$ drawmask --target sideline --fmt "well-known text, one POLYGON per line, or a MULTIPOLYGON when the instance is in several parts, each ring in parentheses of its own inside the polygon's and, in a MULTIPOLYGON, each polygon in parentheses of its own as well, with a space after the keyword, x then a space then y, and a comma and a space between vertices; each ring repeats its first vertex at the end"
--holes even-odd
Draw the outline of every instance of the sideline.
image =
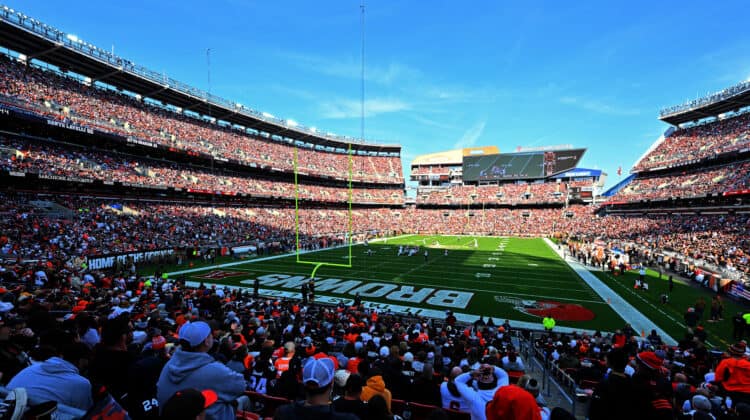
POLYGON ((610 305, 615 312, 633 327, 636 332, 643 331, 650 333, 651 330, 655 330, 661 336, 663 341, 670 345, 676 345, 677 341, 668 334, 647 317, 636 309, 620 295, 615 292, 595 276, 583 265, 575 261, 565 258, 562 252, 558 249, 556 244, 552 243, 548 238, 544 238, 545 243, 574 271, 579 275, 583 281, 597 293, 604 302, 611 302, 610 305))

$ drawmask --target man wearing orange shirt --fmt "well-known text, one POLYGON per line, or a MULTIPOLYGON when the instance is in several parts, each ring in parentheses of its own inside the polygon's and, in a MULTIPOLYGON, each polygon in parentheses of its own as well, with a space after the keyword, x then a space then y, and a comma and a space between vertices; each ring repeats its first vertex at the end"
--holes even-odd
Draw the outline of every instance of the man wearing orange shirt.
POLYGON ((734 404, 741 402, 748 404, 750 403, 750 362, 746 355, 747 345, 743 340, 727 348, 727 352, 730 357, 721 361, 717 367, 715 373, 715 379, 731 397, 734 404))
POLYGON ((294 342, 288 342, 284 344, 284 356, 280 357, 275 361, 274 366, 277 372, 277 376, 280 377, 283 372, 289 369, 289 364, 291 360, 295 354, 295 346, 294 342))

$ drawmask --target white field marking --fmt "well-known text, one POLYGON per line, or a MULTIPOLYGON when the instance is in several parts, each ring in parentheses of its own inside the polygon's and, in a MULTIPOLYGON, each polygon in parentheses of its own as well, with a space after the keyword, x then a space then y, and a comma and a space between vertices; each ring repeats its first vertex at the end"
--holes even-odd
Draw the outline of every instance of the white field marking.
MULTIPOLYGON (((544 241, 548 246, 560 259, 564 261, 569 268, 573 272, 598 295, 604 300, 610 295, 613 300, 611 307, 624 321, 635 325, 636 329, 643 326, 643 329, 655 329, 662 337, 664 341, 671 345, 677 344, 676 340, 668 334, 643 313, 637 309, 621 295, 588 270, 582 265, 576 261, 565 259, 555 245, 549 239, 545 238, 544 241), (591 276, 590 280, 601 286, 596 289, 583 278, 583 274, 579 274, 572 266, 574 262, 581 270, 591 276)), ((640 299, 644 300, 646 304, 651 305, 654 309, 659 310, 656 306, 647 301, 640 295, 635 295, 640 299)), ((615 281, 619 285, 627 290, 631 293, 635 293, 629 288, 615 281)), ((684 328, 684 325, 677 321, 675 322, 684 328)))
MULTIPOLYGON (((290 253, 251 259, 253 260, 239 261, 208 266, 166 273, 170 276, 173 275, 187 274, 197 272, 220 268, 231 267, 239 265, 248 264, 270 260, 285 258, 294 256, 297 252, 290 252, 290 253)), ((300 255, 337 249, 349 247, 347 243, 346 245, 340 245, 323 249, 315 250, 299 251, 300 255)), ((370 242, 380 242, 389 239, 399 239, 409 237, 415 235, 402 235, 389 238, 379 238, 370 242)), ((352 246, 356 246, 359 244, 352 244, 352 246)))
POLYGON ((648 301, 641 295, 633 291, 630 287, 623 284, 617 281, 617 279, 608 273, 606 273, 607 277, 614 281, 617 285, 629 292, 631 295, 635 296, 653 309, 659 312, 666 317, 681 327, 681 328, 686 329, 687 327, 685 324, 679 321, 652 303, 648 301))
POLYGON ((495 257, 490 257, 486 259, 489 261, 499 261, 499 258, 495 257))
POLYGON ((483 263, 482 268, 494 268, 497 266, 494 264, 484 264, 483 263))
MULTIPOLYGON (((632 295, 635 296, 653 309, 657 311, 676 324, 682 328, 686 330, 687 326, 657 306, 647 300, 642 296, 634 291, 629 287, 619 282, 611 274, 607 273, 605 274, 622 288, 632 295)), ((729 345, 729 343, 719 337, 719 340, 725 345, 729 345)), ((707 339, 706 344, 713 346, 707 339)))
POLYGON ((492 255, 502 255, 502 252, 492 252, 492 255))
POLYGON ((477 278, 487 278, 491 277, 491 274, 489 273, 476 273, 475 276, 477 278))
POLYGON ((535 263, 529 263, 528 266, 538 267, 539 265, 535 263))
MULTIPOLYGON (((443 290, 453 290, 475 292, 480 292, 496 294, 511 294, 528 297, 537 300, 540 298, 544 298, 561 301, 582 302, 592 303, 606 305, 606 303, 600 300, 595 301, 583 299, 565 298, 557 296, 552 296, 533 294, 507 292, 505 288, 500 290, 494 290, 474 288, 458 287, 450 287, 448 288, 443 285, 432 283, 413 282, 410 278, 408 284, 411 286, 417 286, 428 287, 443 290)), ((346 276, 346 280, 359 280, 364 282, 387 283, 393 283, 400 284, 397 281, 372 278, 366 278, 346 276)), ((487 284, 487 282, 478 280, 468 279, 461 279, 456 282, 477 283, 487 284)), ((279 273, 279 270, 255 270, 260 272, 275 273, 279 273)), ((569 288, 549 288, 547 289, 571 291, 569 288)), ((578 290, 571 290, 574 292, 581 292, 578 290)), ((403 276, 396 276, 401 278, 403 282, 403 276)), ((510 283, 503 283, 504 286, 510 283)))

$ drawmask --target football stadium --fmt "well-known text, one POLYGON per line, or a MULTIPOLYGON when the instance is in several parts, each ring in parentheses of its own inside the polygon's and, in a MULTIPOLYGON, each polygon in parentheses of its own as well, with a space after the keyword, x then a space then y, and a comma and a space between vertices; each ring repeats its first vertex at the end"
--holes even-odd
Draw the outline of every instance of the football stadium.
MULTIPOLYGON (((401 6, 341 2, 322 15, 300 20, 303 10, 285 16, 288 33, 266 38, 270 22, 251 16, 259 41, 225 38, 239 20, 224 16, 229 25, 213 23, 213 11, 190 8, 138 17, 123 9, 121 19, 91 27, 93 17, 51 13, 52 5, 0 5, 0 414, 0 419, 634 419, 750 419, 750 261, 750 81, 704 73, 735 49, 699 46, 695 65, 672 70, 677 81, 666 86, 667 62, 692 63, 692 56, 659 57, 647 71, 608 62, 653 42, 641 39, 649 24, 610 34, 607 43, 564 49, 612 67, 605 83, 639 104, 637 109, 614 105, 612 93, 570 95, 573 86, 599 83, 600 73, 585 81, 545 82, 519 67, 529 58, 551 61, 557 40, 545 38, 547 53, 535 53, 528 32, 503 51, 497 74, 472 86, 473 70, 457 70, 459 84, 440 90, 430 85, 450 71, 397 63, 381 69, 377 55, 401 54, 401 63, 427 61, 432 47, 410 49, 412 39, 393 40, 401 6), (344 62, 283 49, 290 33, 297 37, 317 19, 339 32, 327 39, 346 44, 344 62), (250 99, 273 105, 279 114, 297 114, 305 124, 240 104, 250 99), (683 102, 689 83, 715 91, 683 102), (195 31, 218 48, 191 45, 195 31), (310 84, 306 91, 287 85, 288 77, 310 84), (84 41, 81 30, 96 32, 97 42, 84 41), (152 25, 163 26, 163 35, 147 34, 152 25), (541 82, 531 90, 520 89, 529 80, 541 82)), ((443 43, 442 58, 462 60, 457 43, 470 50, 471 31, 447 39, 436 27, 417 20, 414 31, 443 43)), ((491 6, 487 17, 524 21, 549 18, 554 12, 500 11, 491 6)), ((285 6, 228 4, 225 11, 235 15, 264 11, 277 18, 285 6)), ((740 43, 728 65, 748 75, 747 34, 736 33, 740 43)), ((438 5, 428 19, 453 19, 438 5)), ((574 31, 560 36, 576 44, 574 31)))

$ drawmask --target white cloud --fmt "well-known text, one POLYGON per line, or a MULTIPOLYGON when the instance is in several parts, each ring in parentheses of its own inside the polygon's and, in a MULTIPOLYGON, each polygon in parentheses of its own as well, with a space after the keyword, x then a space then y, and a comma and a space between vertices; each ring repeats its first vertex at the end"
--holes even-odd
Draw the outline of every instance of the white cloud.
POLYGON ((602 114, 623 116, 636 115, 640 115, 640 110, 633 108, 626 108, 608 104, 598 100, 572 96, 564 96, 558 99, 560 103, 577 107, 586 110, 602 114))
POLYGON ((486 125, 486 121, 481 121, 476 124, 465 131, 461 138, 454 144, 453 148, 462 148, 473 147, 481 136, 482 135, 486 125))
MULTIPOLYGON (((361 79, 361 59, 352 57, 345 59, 331 59, 319 56, 295 53, 291 52, 280 52, 279 56, 299 67, 303 69, 330 76, 351 79, 361 79)), ((399 63, 391 62, 384 66, 376 66, 365 62, 365 80, 384 85, 390 85, 402 80, 409 80, 417 78, 421 75, 420 71, 407 65, 399 63)))
MULTIPOLYGON (((357 100, 347 99, 339 99, 333 101, 320 103, 320 111, 323 118, 334 119, 338 119, 357 118, 361 117, 361 102, 357 100)), ((373 117, 377 115, 408 110, 412 107, 408 104, 398 99, 386 98, 374 98, 365 101, 365 117, 373 117)))

